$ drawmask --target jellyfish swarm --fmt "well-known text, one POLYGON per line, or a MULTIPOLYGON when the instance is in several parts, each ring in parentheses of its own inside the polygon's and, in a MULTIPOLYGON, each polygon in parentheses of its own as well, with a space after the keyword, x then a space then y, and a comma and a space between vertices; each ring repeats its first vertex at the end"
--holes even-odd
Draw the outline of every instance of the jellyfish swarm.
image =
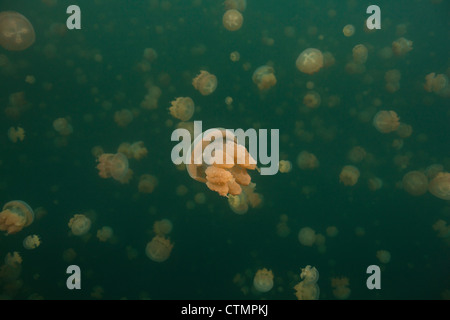
POLYGON ((9 234, 13 234, 19 232, 25 227, 30 225, 34 220, 35 215, 34 212, 28 204, 22 201, 18 200, 14 200, 9 202, 4 205, 2 212, 0 212, 0 230, 5 231, 9 234))
POLYGON ((120 153, 115 154, 103 153, 98 159, 99 164, 96 166, 99 171, 99 176, 106 179, 107 178, 112 177, 116 180, 120 182, 124 181, 127 175, 128 171, 128 159, 124 154, 120 153))
POLYGON ((10 11, 6 11, 4 12, 0 12, 0 45, 7 50, 14 51, 21 51, 26 49, 34 43, 35 39, 35 33, 32 24, 28 20, 28 19, 19 13, 10 11))
POLYGON ((185 161, 189 175, 194 179, 201 182, 206 183, 209 189, 217 192, 222 196, 241 194, 242 190, 241 186, 247 186, 251 183, 251 178, 247 171, 256 169, 256 162, 251 156, 243 145, 238 144, 235 135, 226 129, 211 129, 196 137, 188 152, 186 161, 185 161), (211 151, 211 155, 206 155, 207 151, 211 151))
POLYGON ((296 61, 296 66, 298 70, 304 73, 311 74, 319 71, 323 66, 323 56, 321 51, 317 49, 312 48, 308 48, 301 53, 298 57, 296 61))

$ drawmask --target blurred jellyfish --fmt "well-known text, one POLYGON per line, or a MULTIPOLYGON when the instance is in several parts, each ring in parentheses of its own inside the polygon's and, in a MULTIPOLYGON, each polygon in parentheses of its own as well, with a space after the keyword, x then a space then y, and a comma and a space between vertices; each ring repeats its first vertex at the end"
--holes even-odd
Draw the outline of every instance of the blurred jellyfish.
POLYGON ((367 61, 368 55, 368 51, 367 47, 362 44, 359 44, 355 46, 352 51, 353 57, 353 61, 358 64, 363 64, 367 61))
POLYGON ((255 288, 258 292, 264 293, 270 291, 273 287, 273 280, 274 276, 271 270, 269 270, 265 268, 258 270, 255 275, 253 280, 253 284, 255 288))
POLYGON ((410 194, 415 196, 419 196, 424 194, 427 192, 428 188, 428 180, 424 173, 423 173, 419 171, 411 171, 407 173, 403 176, 402 182, 403 188, 410 194))
POLYGON ((424 86, 425 90, 429 92, 439 93, 443 91, 444 89, 448 87, 448 82, 449 84, 448 78, 447 76, 443 74, 438 74, 437 76, 434 72, 429 74, 425 76, 426 82, 424 86))
POLYGON ((373 177, 368 180, 368 187, 371 191, 375 191, 381 189, 383 185, 383 181, 379 178, 377 177, 373 177))
POLYGON ((336 298, 340 300, 344 300, 348 298, 349 297, 351 292, 350 288, 348 288, 349 284, 349 279, 344 277, 340 278, 332 278, 331 281, 331 285, 334 289, 333 294, 336 298))
POLYGON ((113 237, 114 233, 112 228, 108 226, 103 226, 101 229, 97 230, 97 234, 96 235, 100 242, 105 242, 109 240, 113 237))
POLYGON ((306 93, 303 99, 303 103, 306 107, 311 108, 315 108, 319 107, 321 102, 321 98, 319 94, 315 91, 310 91, 306 93))
POLYGON ((296 291, 295 295, 297 296, 298 300, 318 300, 320 293, 319 285, 318 287, 317 283, 319 276, 318 270, 314 267, 309 265, 301 269, 300 278, 304 280, 300 282, 294 287, 296 291))
POLYGON ((20 231, 25 227, 29 226, 34 220, 35 215, 34 212, 28 204, 20 200, 15 200, 7 203, 3 206, 2 212, 0 212, 0 231, 6 231, 7 234, 12 234, 16 233, 20 231))
POLYGON ((238 10, 234 9, 229 9, 224 13, 223 18, 223 25, 227 30, 231 31, 235 31, 239 30, 242 26, 243 22, 243 16, 238 10))
POLYGON ((130 145, 129 151, 131 155, 131 158, 133 158, 137 160, 141 160, 143 158, 147 156, 148 152, 147 148, 144 146, 144 142, 142 141, 138 141, 133 143, 130 145))
POLYGON ((348 165, 343 167, 340 174, 340 182, 342 183, 346 186, 352 186, 356 184, 359 178, 360 174, 359 169, 354 166, 350 165, 348 165))
POLYGON ((125 127, 129 125, 133 120, 133 113, 128 109, 123 109, 119 111, 116 111, 114 115, 114 120, 118 126, 123 127, 125 127))
POLYGON ((120 182, 126 177, 129 170, 128 165, 128 160, 126 156, 121 153, 113 154, 103 153, 98 159, 99 164, 96 166, 99 171, 99 176, 103 178, 107 178, 112 177, 116 180, 120 182))
POLYGON ((156 187, 158 184, 158 180, 155 176, 148 174, 142 174, 139 181, 138 188, 139 192, 148 194, 153 192, 156 187))
POLYGON ((355 31, 355 27, 353 25, 349 24, 347 24, 343 29, 343 33, 346 37, 350 37, 354 35, 355 31))
POLYGON ((323 57, 322 52, 317 49, 312 48, 308 48, 301 53, 298 57, 296 61, 296 66, 298 70, 304 73, 311 74, 319 71, 323 66, 323 57))
POLYGON ((391 259, 391 255, 389 251, 385 250, 379 250, 376 252, 376 256, 379 261, 384 264, 385 264, 389 263, 391 259))
POLYGON ((351 162, 355 163, 359 163, 365 159, 367 154, 364 148, 360 146, 355 146, 350 150, 348 154, 348 158, 351 162))
POLYGON ((328 237, 332 238, 337 236, 338 232, 339 232, 337 227, 335 226, 330 226, 326 228, 326 233, 328 237))
POLYGON ((319 274, 318 270, 314 267, 312 267, 309 265, 305 266, 307 267, 301 269, 301 271, 300 278, 304 280, 304 282, 311 283, 315 283, 317 282, 319 278, 319 274))
POLYGON ((301 170, 312 170, 318 167, 319 166, 319 162, 314 154, 310 153, 307 151, 303 151, 298 155, 297 159, 297 163, 301 170))
POLYGON ((161 219, 163 220, 155 221, 155 222, 153 226, 153 230, 155 233, 155 234, 160 236, 163 237, 171 233, 173 226, 172 222, 168 219, 161 219))
POLYGON ((175 100, 171 102, 171 106, 169 109, 171 115, 176 118, 182 121, 187 121, 191 118, 194 113, 194 104, 193 100, 189 97, 180 97, 175 100))
POLYGON ((450 226, 446 224, 448 223, 447 222, 441 219, 438 219, 432 226, 433 230, 437 232, 438 232, 437 237, 442 238, 446 238, 450 237, 450 226))
POLYGON ((280 160, 279 163, 279 171, 282 173, 289 173, 292 169, 292 163, 290 161, 286 160, 280 160))
POLYGON ((25 249, 31 250, 37 248, 40 244, 41 243, 40 238, 36 235, 28 235, 23 241, 23 245, 25 249))
POLYGON ((413 131, 412 126, 404 123, 400 123, 399 127, 397 128, 396 132, 402 139, 410 137, 413 131))
POLYGON ((392 50, 394 54, 398 56, 403 56, 414 48, 412 48, 413 42, 403 37, 401 37, 392 43, 392 50))
POLYGON ((169 241, 171 240, 165 238, 158 235, 156 235, 147 245, 145 250, 147 257, 156 262, 162 262, 166 261, 169 257, 173 248, 173 244, 169 241))
POLYGON ((230 60, 233 62, 238 62, 240 59, 240 53, 238 51, 234 51, 230 53, 230 60))
POLYGON ((446 172, 439 172, 431 181, 428 186, 430 193, 439 198, 445 200, 450 200, 450 173, 446 172))
POLYGON ((79 236, 85 235, 90 229, 91 225, 91 220, 83 214, 75 214, 70 220, 68 224, 69 227, 74 235, 79 236))
POLYGON ((301 244, 305 246, 311 246, 315 243, 316 239, 316 234, 314 230, 312 228, 308 227, 305 227, 300 229, 298 235, 298 239, 301 244))
POLYGON ((396 112, 392 111, 387 111, 384 110, 380 111, 376 114, 375 115, 373 119, 373 124, 378 131, 382 133, 388 133, 397 130, 397 129, 400 125, 399 118, 396 112))
POLYGON ((248 210, 248 203, 246 194, 243 192, 237 195, 229 195, 228 198, 228 202, 231 209, 234 213, 239 214, 245 214, 248 210))
POLYGON ((23 128, 19 127, 18 126, 16 130, 14 127, 10 127, 8 131, 8 137, 11 142, 16 143, 18 140, 23 141, 25 137, 25 131, 23 128))
POLYGON ((265 65, 258 67, 253 74, 252 78, 253 82, 257 85, 259 90, 266 90, 272 87, 276 84, 277 80, 274 74, 274 70, 272 67, 265 65))
POLYGON ((60 134, 64 136, 67 136, 73 133, 73 128, 66 118, 59 118, 55 120, 54 119, 53 125, 54 129, 60 134))
POLYGON ((17 12, 9 11, 0 12, 0 45, 7 50, 14 51, 21 51, 26 49, 32 45, 35 41, 35 34, 34 29, 32 25, 26 17, 21 14, 17 12))
POLYGON ((216 90, 217 84, 217 79, 215 75, 209 73, 209 72, 201 70, 199 75, 193 79, 192 83, 195 89, 199 91, 202 95, 208 95, 212 93, 216 90))

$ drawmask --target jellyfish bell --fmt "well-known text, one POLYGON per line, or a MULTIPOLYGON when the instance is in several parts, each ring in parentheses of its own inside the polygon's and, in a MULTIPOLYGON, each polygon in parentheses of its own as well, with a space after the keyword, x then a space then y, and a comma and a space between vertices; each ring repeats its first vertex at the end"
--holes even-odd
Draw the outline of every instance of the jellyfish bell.
POLYGON ((434 195, 434 196, 443 200, 450 200, 450 173, 446 172, 439 172, 430 182, 428 186, 429 192, 434 195))
POLYGON ((296 61, 296 66, 298 70, 304 73, 311 74, 319 71, 323 66, 323 56, 321 51, 317 49, 313 48, 308 48, 301 53, 298 57, 296 61))
POLYGON ((414 196, 418 196, 422 195, 426 193, 428 188, 428 180, 425 174, 419 171, 411 171, 407 173, 403 176, 402 182, 403 188, 410 194, 414 196))
POLYGON ((270 291, 273 287, 273 280, 274 276, 271 270, 268 270, 265 268, 262 269, 257 271, 254 277, 253 284, 255 288, 258 292, 264 293, 270 291))
POLYGON ((26 49, 30 47, 35 41, 35 32, 33 27, 29 20, 24 16, 18 12, 8 11, 0 12, 0 45, 7 50, 12 51, 21 51, 26 49))
POLYGON ((5 231, 9 234, 14 234, 21 230, 25 227, 29 226, 34 220, 35 216, 34 212, 28 204, 23 201, 19 200, 15 200, 7 203, 3 206, 3 210, 0 214, 0 230, 5 231))
POLYGON ((231 31, 235 31, 239 30, 242 26, 243 22, 243 16, 238 10, 234 9, 229 9, 224 13, 223 18, 223 25, 227 30, 231 31))
POLYGON ((300 278, 304 280, 304 282, 311 283, 315 283, 317 282, 319 278, 319 274, 318 270, 314 267, 312 267, 309 265, 305 266, 307 267, 301 269, 301 271, 300 278))

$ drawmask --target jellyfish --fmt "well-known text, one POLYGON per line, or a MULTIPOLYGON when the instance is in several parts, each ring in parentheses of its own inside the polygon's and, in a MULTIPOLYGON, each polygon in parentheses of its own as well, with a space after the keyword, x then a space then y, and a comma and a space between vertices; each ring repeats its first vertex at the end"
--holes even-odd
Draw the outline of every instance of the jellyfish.
POLYGON ((230 53, 230 60, 233 62, 238 62, 240 59, 240 53, 238 51, 234 51, 230 53))
POLYGON ((14 127, 10 127, 8 131, 8 137, 11 142, 16 143, 18 140, 23 141, 25 137, 25 131, 23 128, 19 127, 18 126, 16 130, 14 127))
POLYGON ((375 191, 381 189, 383 185, 383 181, 379 178, 377 177, 373 177, 368 180, 368 187, 371 191, 375 191))
POLYGON ((314 230, 312 228, 308 227, 305 227, 300 229, 298 235, 298 239, 299 241, 302 245, 311 247, 315 242, 316 240, 316 234, 314 230))
POLYGON ((320 290, 317 284, 315 283, 307 283, 303 281, 300 281, 294 288, 296 291, 295 295, 297 296, 298 300, 318 300, 320 294, 320 290))
POLYGON ((53 128, 60 134, 64 136, 67 136, 73 133, 73 128, 66 118, 58 118, 54 120, 53 124, 53 128))
POLYGON ((114 115, 114 120, 118 126, 123 127, 125 127, 129 125, 133 120, 133 113, 128 109, 123 109, 119 111, 116 111, 114 115))
POLYGON ((271 270, 269 270, 265 268, 258 270, 255 275, 253 280, 253 284, 255 288, 258 292, 264 293, 270 291, 273 287, 273 280, 274 276, 271 270))
POLYGON ((313 154, 307 151, 303 151, 298 155, 297 159, 297 163, 301 170, 312 170, 318 167, 319 165, 319 161, 318 161, 316 156, 313 154))
POLYGON ((155 221, 155 222, 153 226, 153 230, 155 233, 155 234, 160 236, 163 237, 171 233, 173 226, 172 222, 168 219, 161 219, 163 220, 155 221))
POLYGON ((413 49, 412 47, 413 43, 412 41, 407 39, 403 37, 401 37, 392 43, 392 50, 394 54, 398 56, 402 56, 404 55, 413 49))
POLYGON ((209 72, 201 70, 199 75, 193 79, 192 83, 195 89, 199 91, 202 95, 209 95, 215 91, 217 86, 217 79, 215 75, 209 73, 209 72))
POLYGON ((403 176, 402 182, 403 188, 410 194, 415 196, 419 196, 424 194, 427 192, 428 188, 428 180, 424 173, 423 173, 419 171, 411 171, 407 173, 403 176))
POLYGON ((424 89, 429 92, 440 93, 445 88, 448 86, 448 78, 447 76, 443 74, 438 74, 437 76, 434 72, 429 74, 425 76, 426 82, 424 86, 424 89))
POLYGON ((246 194, 243 192, 237 195, 229 195, 228 198, 228 202, 231 209, 234 213, 239 214, 245 214, 248 210, 249 209, 248 202, 246 194))
POLYGON ((31 250, 36 248, 41 244, 39 236, 35 235, 28 235, 23 241, 23 245, 25 249, 31 250))
POLYGON ((335 226, 330 226, 326 228, 326 233, 328 237, 332 238, 337 236, 339 231, 338 232, 338 228, 335 226))
POLYGON ((351 162, 355 163, 359 163, 365 159, 367 154, 364 148, 360 146, 355 146, 350 150, 348 154, 348 158, 351 162))
POLYGON ((336 298, 340 300, 344 300, 348 298, 349 297, 351 292, 350 288, 348 288, 349 284, 349 279, 345 277, 340 277, 342 278, 332 278, 331 281, 331 285, 334 289, 333 294, 336 298))
POLYGON ((6 231, 7 234, 12 234, 16 233, 20 231, 25 227, 29 226, 34 220, 35 216, 34 212, 28 204, 20 200, 15 200, 7 203, 3 206, 2 212, 0 212, 0 231, 6 231))
POLYGON ((147 148, 144 146, 144 142, 142 141, 138 141, 131 144, 129 150, 132 158, 133 158, 136 160, 140 160, 145 157, 147 156, 148 152, 147 148))
POLYGON ((289 173, 292 169, 292 163, 290 161, 286 160, 280 160, 279 163, 279 171, 282 173, 289 173))
POLYGON ((360 174, 359 169, 354 166, 350 165, 348 165, 343 167, 340 174, 340 182, 341 182, 346 186, 352 186, 356 184, 359 178, 360 174))
POLYGON ((353 25, 349 24, 347 24, 343 29, 343 33, 346 37, 350 37, 354 35, 355 31, 355 27, 353 25))
POLYGON ((35 41, 35 34, 34 29, 32 25, 26 17, 21 14, 17 12, 9 11, 0 12, 0 45, 7 50, 14 51, 21 51, 26 49, 32 45, 35 41))
POLYGON ((439 172, 431 181, 428 186, 430 193, 434 195, 434 196, 444 200, 450 200, 450 173, 446 172, 439 172))
POLYGON ((323 66, 323 57, 322 52, 317 49, 313 48, 308 48, 301 53, 298 57, 296 61, 296 66, 298 70, 304 73, 311 74, 319 71, 323 66))
POLYGON ((367 47, 362 44, 359 44, 355 46, 352 51, 353 55, 353 61, 358 64, 363 64, 367 61, 368 55, 368 51, 367 47))
POLYGON ((124 181, 127 176, 129 170, 128 165, 128 159, 124 154, 120 153, 115 154, 103 153, 98 159, 99 164, 96 166, 99 171, 99 176, 103 178, 107 178, 112 177, 116 180, 120 182, 124 181))
POLYGON ((188 121, 192 116, 194 112, 194 104, 193 100, 189 97, 180 97, 175 100, 171 102, 171 106, 169 109, 171 115, 176 118, 182 121, 188 121))
POLYGON ((376 114, 375 115, 373 119, 373 124, 378 131, 382 133, 389 133, 398 129, 399 125, 400 125, 399 118, 396 112, 392 111, 387 111, 384 110, 380 111, 376 114))
POLYGON ((307 267, 301 269, 301 271, 300 278, 303 279, 304 282, 309 283, 315 283, 317 282, 319 278, 319 274, 318 270, 314 267, 312 267, 309 265, 305 266, 307 267))
POLYGON ((321 98, 319 94, 315 91, 310 91, 306 93, 303 99, 303 104, 307 107, 313 109, 319 107, 321 102, 321 98))
POLYGON ((444 171, 444 168, 442 164, 438 164, 436 163, 427 167, 424 172, 427 177, 429 180, 430 181, 434 179, 439 173, 444 171))
POLYGON ((410 137, 413 131, 412 126, 404 123, 400 123, 399 127, 397 128, 396 132, 399 136, 401 138, 406 138, 410 137))
POLYGON ((389 263, 391 259, 391 255, 389 251, 385 250, 379 250, 376 252, 376 256, 379 261, 384 264, 385 264, 389 263))
POLYGON ((173 248, 173 244, 169 241, 171 240, 165 238, 158 235, 156 235, 147 245, 145 250, 147 257, 156 262, 162 262, 166 261, 169 257, 173 248))
POLYGON ((268 89, 272 87, 276 84, 277 80, 274 74, 274 70, 272 67, 265 65, 258 67, 253 74, 252 78, 253 82, 257 85, 259 90, 263 91, 268 89))
POLYGON ((243 22, 243 16, 238 10, 234 9, 229 9, 224 13, 223 18, 223 25, 227 30, 231 31, 235 31, 239 30, 242 26, 243 22))
POLYGON ((97 234, 96 235, 100 242, 105 242, 109 240, 112 238, 114 233, 112 228, 108 226, 103 226, 101 229, 97 230, 97 234))
POLYGON ((139 192, 148 194, 152 193, 158 184, 158 180, 155 176, 148 174, 142 174, 139 181, 138 188, 139 192))
POLYGON ((447 222, 441 219, 438 219, 432 226, 433 230, 438 232, 437 237, 442 238, 446 238, 450 237, 450 226, 446 224, 448 223, 447 222))
POLYGON ((70 220, 68 224, 69 227, 74 235, 79 236, 85 235, 90 229, 91 225, 91 220, 83 214, 75 214, 70 220))

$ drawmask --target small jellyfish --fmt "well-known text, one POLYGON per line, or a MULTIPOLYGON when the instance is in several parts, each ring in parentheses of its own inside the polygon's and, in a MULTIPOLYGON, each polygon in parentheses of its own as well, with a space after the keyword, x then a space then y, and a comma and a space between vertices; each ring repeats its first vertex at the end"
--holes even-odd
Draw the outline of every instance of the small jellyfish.
POLYGON ((365 159, 367 154, 364 148, 360 146, 355 146, 350 150, 348 154, 348 158, 351 162, 355 163, 359 163, 365 159))
POLYGON ((116 111, 114 115, 114 120, 119 127, 125 127, 129 125, 133 120, 133 113, 128 109, 123 109, 119 111, 116 111))
POLYGON ((60 134, 64 136, 67 136, 73 133, 73 128, 66 118, 58 118, 54 120, 53 124, 53 128, 60 134))
POLYGON ((25 131, 23 128, 19 127, 18 126, 16 130, 14 127, 10 127, 8 131, 8 137, 11 142, 16 143, 18 140, 23 141, 25 137, 25 131))
POLYGON ((231 209, 234 213, 239 214, 246 214, 249 208, 246 194, 243 192, 239 193, 241 194, 235 195, 229 195, 228 198, 228 202, 231 209))
POLYGON ((295 294, 299 301, 300 300, 318 300, 318 299, 320 295, 320 291, 319 286, 315 283, 310 283, 303 281, 302 281, 297 284, 294 288, 297 292, 295 294))
POLYGON ((161 219, 163 220, 155 221, 155 222, 153 226, 153 230, 155 233, 155 234, 160 236, 163 237, 171 233, 173 226, 172 222, 168 219, 161 219))
POLYGON ((158 235, 156 235, 147 245, 145 250, 147 257, 156 262, 162 262, 166 261, 169 257, 173 248, 173 244, 169 241, 171 240, 165 238, 158 235))
POLYGON ((28 235, 23 241, 23 245, 25 249, 31 250, 37 248, 41 243, 39 236, 35 235, 28 235))
POLYGON ((194 104, 193 100, 189 97, 179 97, 175 100, 171 102, 171 106, 169 109, 171 115, 176 118, 182 121, 187 121, 191 118, 194 113, 194 104))
POLYGON ((108 226, 103 226, 101 229, 97 230, 97 234, 96 235, 100 242, 105 242, 109 240, 113 237, 114 233, 112 228, 108 226))
POLYGON ((19 232, 25 227, 29 226, 34 220, 35 216, 34 212, 28 204, 20 200, 16 200, 6 203, 3 207, 3 209, 0 213, 0 231, 5 231, 9 234, 13 234, 19 232))
POLYGON ((379 178, 377 177, 373 177, 368 180, 368 187, 371 191, 375 191, 381 189, 383 185, 383 181, 379 178))
POLYGON ((355 27, 353 25, 349 24, 347 24, 343 29, 343 33, 346 37, 350 37, 354 35, 355 31, 355 27))
POLYGON ((413 131, 412 126, 404 123, 400 123, 399 127, 397 128, 396 132, 399 136, 401 138, 406 138, 410 137, 413 131))
POLYGON ((233 62, 238 62, 240 59, 240 53, 238 51, 234 51, 230 53, 230 60, 233 62))
POLYGON ((298 57, 296 61, 296 66, 298 70, 304 73, 311 74, 319 71, 323 66, 323 56, 321 51, 317 49, 313 48, 308 48, 301 53, 298 57))
POLYGON ((155 176, 148 174, 142 174, 139 181, 138 188, 139 192, 143 193, 148 194, 152 193, 158 184, 158 180, 155 176))
POLYGON ((407 173, 403 176, 402 182, 403 188, 410 194, 415 196, 419 196, 424 194, 427 192, 428 188, 428 180, 425 174, 419 171, 411 171, 407 173))
POLYGON ((144 142, 142 141, 139 141, 132 143, 129 148, 129 151, 131 155, 131 158, 133 158, 137 160, 141 160, 143 158, 147 156, 148 152, 147 148, 144 146, 144 142))
POLYGON ((35 32, 33 27, 29 20, 21 14, 17 12, 7 11, 3 12, 0 12, 0 45, 7 50, 14 51, 21 51, 26 49, 32 45, 35 41, 35 32))
POLYGON ((437 76, 434 72, 429 74, 425 77, 426 81, 425 86, 424 84, 424 89, 429 92, 439 93, 444 90, 443 89, 447 87, 449 82, 447 76, 443 74, 438 74, 437 76))
POLYGON ((343 167, 340 174, 340 182, 341 182, 346 186, 352 186, 356 184, 359 178, 360 174, 359 169, 354 166, 350 165, 348 165, 343 167))
POLYGON ((389 263, 391 259, 391 255, 389 251, 385 250, 379 250, 376 252, 376 256, 379 261, 384 264, 385 264, 389 263))
POLYGON ((399 118, 396 112, 392 111, 388 111, 382 110, 375 114, 374 118, 373 119, 373 124, 378 131, 382 133, 389 133, 398 129, 399 125, 400 125, 399 118))
POLYGON ((303 151, 298 155, 297 160, 297 165, 303 170, 312 170, 318 167, 319 165, 319 161, 318 161, 316 156, 313 154, 307 151, 303 151))
POLYGON ((331 281, 331 285, 334 289, 333 294, 336 298, 340 300, 344 300, 348 298, 349 297, 351 292, 350 288, 348 288, 349 284, 349 279, 345 277, 340 277, 342 278, 332 278, 331 281))
POLYGON ((401 37, 392 43, 392 50, 394 54, 398 56, 402 56, 404 55, 413 49, 412 47, 413 43, 412 41, 407 39, 403 37, 401 37))
POLYGON ((314 230, 312 228, 308 227, 303 227, 305 228, 300 229, 298 235, 298 239, 301 244, 305 246, 310 246, 310 247, 315 243, 316 239, 316 234, 314 230))
POLYGON ((126 177, 129 170, 128 165, 128 160, 125 155, 121 153, 113 154, 103 153, 98 159, 99 164, 96 166, 99 171, 99 176, 103 178, 107 178, 112 177, 116 180, 120 182, 126 177))
POLYGON ((337 236, 339 232, 337 227, 335 226, 330 226, 326 228, 326 233, 328 237, 332 238, 337 236))
POLYGON ((258 292, 264 293, 270 291, 273 287, 274 283, 273 282, 274 275, 273 275, 272 271, 265 268, 258 270, 255 275, 253 280, 253 284, 255 288, 258 292))
POLYGON ((352 51, 353 55, 353 61, 358 64, 363 64, 367 61, 368 55, 368 51, 367 47, 362 44, 359 44, 355 46, 352 51))
POLYGON ((321 102, 321 98, 319 94, 315 91, 310 91, 306 93, 303 99, 303 104, 307 107, 313 109, 319 107, 321 102))
POLYGON ((75 214, 70 220, 68 224, 69 227, 74 235, 79 236, 81 236, 85 234, 90 230, 91 224, 91 220, 83 214, 75 214))
POLYGON ((223 18, 223 25, 227 30, 231 31, 235 31, 239 30, 242 26, 243 22, 243 16, 238 10, 234 9, 229 9, 224 13, 223 18))
POLYGON ((318 270, 314 267, 312 267, 309 265, 305 266, 307 267, 301 269, 301 271, 300 278, 304 280, 304 282, 309 283, 315 283, 317 282, 319 278, 319 274, 318 270))
POLYGON ((268 89, 272 87, 276 84, 277 80, 274 74, 274 70, 272 67, 265 65, 258 67, 253 74, 252 78, 253 82, 257 85, 259 90, 263 91, 268 89))
POLYGON ((192 83, 195 89, 199 91, 202 95, 209 95, 215 91, 217 87, 217 79, 215 75, 209 73, 209 72, 201 70, 199 75, 193 79, 192 83))
POLYGON ((292 163, 290 161, 286 160, 280 160, 279 163, 279 171, 282 173, 289 173, 292 169, 292 163))
POLYGON ((450 200, 450 173, 446 172, 439 172, 431 181, 428 186, 430 193, 439 198, 445 200, 450 200))

